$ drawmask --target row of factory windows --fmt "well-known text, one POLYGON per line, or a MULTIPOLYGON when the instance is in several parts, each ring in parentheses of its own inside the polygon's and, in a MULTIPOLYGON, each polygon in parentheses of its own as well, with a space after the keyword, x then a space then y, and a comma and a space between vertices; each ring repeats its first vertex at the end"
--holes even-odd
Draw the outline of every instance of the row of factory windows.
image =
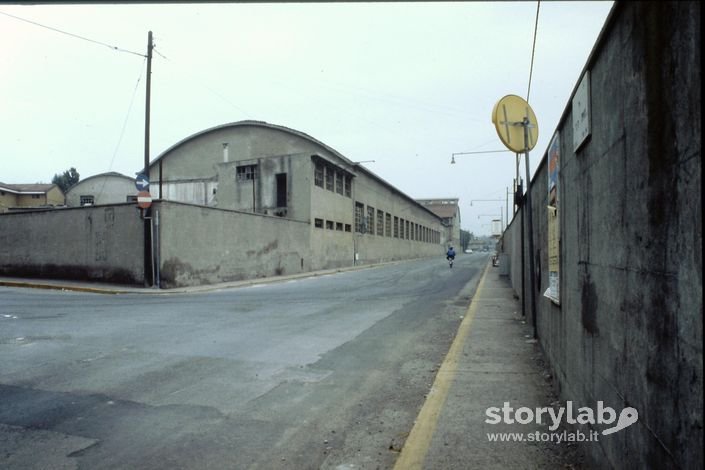
MULTIPOLYGON (((376 211, 376 221, 374 215, 362 216, 363 210, 357 210, 359 206, 356 204, 355 231, 359 233, 397 238, 432 243, 440 243, 440 234, 439 232, 409 221, 379 210, 376 211)), ((351 232, 352 228, 350 224, 315 218, 314 225, 316 228, 339 231, 351 232)), ((368 206, 368 213, 374 214, 375 209, 368 206)))
POLYGON ((361 203, 357 202, 355 206, 355 231, 359 233, 397 238, 430 243, 440 243, 440 232, 411 221, 393 215, 368 205, 365 212, 365 205, 361 203))
POLYGON ((338 231, 351 232, 352 228, 350 224, 345 224, 338 222, 316 218, 314 222, 315 227, 323 229, 325 224, 325 229, 338 231))
POLYGON ((352 197, 352 178, 350 175, 343 172, 321 162, 316 162, 314 168, 314 184, 317 186, 333 192, 337 193, 346 197, 352 197))

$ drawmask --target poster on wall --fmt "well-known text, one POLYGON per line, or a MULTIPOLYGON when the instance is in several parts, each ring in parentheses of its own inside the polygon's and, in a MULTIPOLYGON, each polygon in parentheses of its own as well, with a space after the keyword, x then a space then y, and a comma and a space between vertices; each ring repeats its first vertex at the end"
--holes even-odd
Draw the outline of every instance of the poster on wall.
POLYGON ((549 145, 548 156, 548 208, 548 256, 549 286, 544 295, 556 304, 560 304, 559 281, 560 247, 559 205, 558 194, 560 163, 560 137, 557 131, 549 145))
POLYGON ((573 151, 577 152, 578 148, 583 144, 591 133, 590 106, 590 76, 589 71, 586 71, 579 84, 572 100, 573 145, 573 151))

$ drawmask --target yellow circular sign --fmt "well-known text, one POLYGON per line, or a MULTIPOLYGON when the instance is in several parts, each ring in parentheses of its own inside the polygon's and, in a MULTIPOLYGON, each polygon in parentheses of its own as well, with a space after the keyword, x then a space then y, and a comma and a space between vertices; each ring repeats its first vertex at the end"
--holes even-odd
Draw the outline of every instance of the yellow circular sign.
POLYGON ((492 121, 495 126, 498 136, 507 148, 517 153, 529 151, 533 149, 538 139, 538 125, 536 117, 528 102, 516 95, 506 95, 497 102, 492 112, 492 121), (526 137, 524 131, 526 126, 526 137))

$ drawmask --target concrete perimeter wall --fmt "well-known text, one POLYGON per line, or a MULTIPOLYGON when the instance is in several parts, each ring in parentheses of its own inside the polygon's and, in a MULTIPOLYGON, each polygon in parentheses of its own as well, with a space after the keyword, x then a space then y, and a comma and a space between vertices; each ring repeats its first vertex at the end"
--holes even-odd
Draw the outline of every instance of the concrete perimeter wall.
MULTIPOLYGON (((539 341, 547 355, 563 399, 595 409, 597 400, 619 411, 629 406, 637 409, 639 422, 585 446, 596 468, 703 468, 702 180, 701 131, 700 4, 696 2, 618 2, 586 67, 590 71, 592 135, 576 153, 573 149, 573 125, 570 104, 559 125, 560 139, 559 213, 560 227, 560 307, 542 295, 548 286, 547 191, 546 155, 531 184, 537 271, 537 325, 539 341)), ((511 260, 510 273, 515 290, 521 296, 521 228, 518 213, 499 244, 511 260)), ((525 282, 529 286, 529 263, 526 257, 525 282)), ((599 432, 608 426, 595 426, 599 432)))
POLYGON ((143 283, 144 262, 142 221, 134 204, 120 204, 107 206, 0 214, 0 275, 12 276, 77 279, 85 279, 116 283, 133 284, 143 283))
POLYGON ((160 269, 161 287, 169 288, 183 286, 218 283, 263 277, 298 273, 311 270, 311 254, 309 243, 310 224, 277 217, 171 202, 160 202, 153 205, 153 213, 159 211, 159 223, 160 269))

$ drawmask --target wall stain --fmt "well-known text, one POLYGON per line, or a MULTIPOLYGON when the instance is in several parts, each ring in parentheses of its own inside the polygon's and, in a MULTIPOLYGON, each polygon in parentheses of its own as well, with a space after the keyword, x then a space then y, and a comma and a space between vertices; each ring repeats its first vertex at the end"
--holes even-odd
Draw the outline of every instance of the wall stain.
POLYGON ((598 299, 595 285, 588 274, 585 279, 581 284, 581 319, 583 327, 587 333, 593 336, 599 335, 599 329, 597 325, 597 315, 598 299))

